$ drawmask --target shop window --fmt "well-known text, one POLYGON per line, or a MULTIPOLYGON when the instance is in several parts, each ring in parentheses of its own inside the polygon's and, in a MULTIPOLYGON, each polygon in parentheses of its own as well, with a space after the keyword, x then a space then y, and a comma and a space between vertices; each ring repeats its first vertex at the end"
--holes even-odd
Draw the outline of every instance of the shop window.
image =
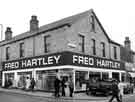
POLYGON ((81 48, 81 52, 83 52, 84 54, 85 50, 85 36, 83 35, 79 35, 79 44, 81 48))
POLYGON ((14 87, 14 73, 5 73, 5 83, 4 84, 5 88, 14 87))
POLYGON ((10 58, 10 47, 6 47, 6 60, 9 60, 10 58))
POLYGON ((50 38, 50 35, 46 35, 48 36, 44 36, 44 52, 47 53, 49 52, 49 49, 50 43, 48 43, 48 39, 50 38))
POLYGON ((121 81, 124 82, 126 81, 126 75, 127 74, 123 73, 121 75, 121 81))
POLYGON ((18 80, 16 80, 18 85, 16 86, 19 88, 25 88, 26 82, 26 80, 27 76, 30 80, 32 77, 32 72, 30 71, 28 72, 19 72, 17 73, 18 77, 17 76, 18 80))
POLYGON ((20 57, 24 57, 24 43, 20 43, 20 57))
POLYGON ((56 77, 56 71, 54 70, 51 71, 47 70, 46 71, 44 70, 40 71, 37 71, 36 78, 37 78, 36 82, 36 86, 38 90, 52 91, 54 91, 54 81, 56 77))
POLYGON ((87 89, 86 88, 86 79, 87 81, 86 77, 88 76, 88 72, 86 71, 76 71, 75 74, 75 89, 78 91, 87 89))
POLYGON ((92 51, 93 55, 96 55, 96 43, 95 39, 92 39, 92 51))
POLYGON ((119 80, 119 73, 117 72, 112 72, 112 78, 118 80, 119 80))
POLYGON ((95 19, 93 15, 91 15, 91 32, 95 32, 95 19))
POLYGON ((103 42, 101 42, 101 47, 102 57, 106 57, 105 52, 105 43, 103 42))
POLYGON ((109 78, 109 73, 105 72, 102 72, 102 80, 105 80, 109 78))
POLYGON ((99 72, 89 72, 89 78, 91 79, 96 78, 97 79, 101 79, 101 73, 99 72))
POLYGON ((117 48, 116 47, 112 48, 114 49, 114 59, 117 59, 117 48))

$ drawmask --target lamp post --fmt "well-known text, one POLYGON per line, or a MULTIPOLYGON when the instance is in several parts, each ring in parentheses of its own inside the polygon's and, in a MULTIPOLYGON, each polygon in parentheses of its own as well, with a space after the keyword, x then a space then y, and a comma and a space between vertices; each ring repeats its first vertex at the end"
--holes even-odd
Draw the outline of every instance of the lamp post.
POLYGON ((0 39, 2 42, 3 34, 3 24, 0 24, 1 28, 1 39, 0 39))

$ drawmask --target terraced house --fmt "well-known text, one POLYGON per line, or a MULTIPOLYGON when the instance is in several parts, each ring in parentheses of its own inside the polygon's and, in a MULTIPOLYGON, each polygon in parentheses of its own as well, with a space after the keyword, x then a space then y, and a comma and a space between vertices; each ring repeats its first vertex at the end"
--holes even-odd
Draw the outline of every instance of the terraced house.
POLYGON ((72 76, 74 84, 74 92, 80 91, 84 91, 86 89, 86 85, 85 81, 89 78, 93 78, 97 77, 102 79, 109 78, 114 78, 122 80, 124 72, 125 74, 124 65, 120 59, 120 47, 121 45, 111 40, 111 39, 106 32, 103 27, 93 10, 92 9, 85 12, 69 17, 63 19, 50 24, 39 27, 38 22, 37 16, 32 16, 30 22, 30 30, 26 32, 13 37, 12 38, 12 33, 11 28, 8 27, 5 33, 5 40, 0 42, 0 60, 2 63, 1 67, 2 71, 2 85, 4 86, 6 80, 10 78, 13 82, 13 86, 16 87, 21 88, 26 77, 32 78, 33 76, 36 81, 36 89, 40 90, 49 91, 54 91, 53 85, 56 74, 56 71, 58 68, 61 79, 64 76, 67 80, 69 76, 72 76))

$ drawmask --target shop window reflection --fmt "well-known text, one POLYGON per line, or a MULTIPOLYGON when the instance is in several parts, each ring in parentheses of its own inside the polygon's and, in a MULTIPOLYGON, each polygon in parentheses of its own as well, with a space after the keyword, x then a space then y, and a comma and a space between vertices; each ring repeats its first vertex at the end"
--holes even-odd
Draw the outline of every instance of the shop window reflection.
POLYGON ((76 71, 75 74, 75 89, 78 91, 87 89, 86 88, 86 82, 88 74, 88 71, 76 71))

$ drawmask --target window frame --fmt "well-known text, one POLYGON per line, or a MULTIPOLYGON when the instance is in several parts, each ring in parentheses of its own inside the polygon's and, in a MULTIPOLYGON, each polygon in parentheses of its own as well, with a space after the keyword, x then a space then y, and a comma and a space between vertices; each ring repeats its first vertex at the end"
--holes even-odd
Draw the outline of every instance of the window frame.
POLYGON ((96 40, 95 39, 91 39, 92 43, 92 54, 95 55, 96 55, 96 40))
POLYGON ((48 53, 49 52, 48 48, 50 45, 51 44, 47 42, 47 39, 51 36, 49 35, 45 35, 44 38, 44 53, 48 53))
POLYGON ((10 47, 8 47, 10 46, 6 47, 6 60, 9 60, 10 58, 10 47))
POLYGON ((91 15, 91 32, 96 32, 95 29, 95 19, 94 15, 91 15))
POLYGON ((115 46, 113 47, 114 51, 114 59, 117 59, 117 47, 115 46))
POLYGON ((102 54, 102 57, 106 57, 106 50, 105 43, 103 42, 101 42, 101 44, 102 50, 101 48, 102 52, 101 50, 102 54))
POLYGON ((80 39, 81 37, 81 42, 79 42, 79 44, 81 47, 81 52, 83 52, 84 54, 85 50, 85 36, 80 34, 79 35, 80 39))
POLYGON ((19 44, 19 48, 20 56, 19 54, 20 58, 21 58, 25 56, 25 51, 24 42, 22 42, 19 44), (22 47, 22 45, 23 45, 23 46, 22 47))

